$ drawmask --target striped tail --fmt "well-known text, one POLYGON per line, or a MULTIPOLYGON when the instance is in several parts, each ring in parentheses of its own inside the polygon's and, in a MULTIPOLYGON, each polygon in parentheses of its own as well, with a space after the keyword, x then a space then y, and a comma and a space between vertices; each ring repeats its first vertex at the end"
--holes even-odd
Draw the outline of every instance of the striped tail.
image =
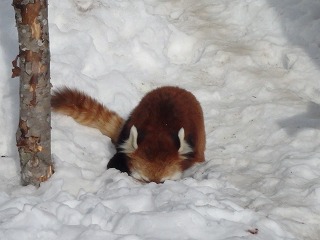
POLYGON ((65 87, 60 89, 53 91, 51 100, 51 104, 53 111, 72 117, 76 121, 81 124, 89 127, 96 128, 101 131, 101 133, 111 138, 112 142, 116 144, 120 132, 125 121, 116 113, 110 110, 93 98, 81 91, 65 87))

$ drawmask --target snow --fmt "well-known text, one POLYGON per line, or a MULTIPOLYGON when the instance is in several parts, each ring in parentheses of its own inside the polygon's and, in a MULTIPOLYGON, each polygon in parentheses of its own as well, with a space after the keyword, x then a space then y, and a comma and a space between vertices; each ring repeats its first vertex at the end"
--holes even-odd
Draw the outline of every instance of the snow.
POLYGON ((15 141, 18 116, 18 79, 11 79, 11 62, 17 55, 17 33, 11 1, 0 1, 0 70, 2 74, 0 98, 0 156, 0 240, 27 239, 91 240, 110 239, 132 240, 191 239, 203 240, 220 239, 297 239, 320 240, 320 109, 320 2, 316 0, 188 0, 180 1, 158 0, 50 0, 49 7, 51 58, 51 80, 54 88, 65 85, 83 90, 126 118, 146 92, 163 85, 177 85, 193 92, 201 103, 204 111, 207 141, 206 162, 186 171, 182 179, 161 184, 140 184, 125 174, 112 169, 106 170, 106 165, 115 152, 109 139, 96 130, 81 126, 68 117, 52 114, 52 152, 56 173, 38 189, 31 186, 20 187, 19 162, 15 141))

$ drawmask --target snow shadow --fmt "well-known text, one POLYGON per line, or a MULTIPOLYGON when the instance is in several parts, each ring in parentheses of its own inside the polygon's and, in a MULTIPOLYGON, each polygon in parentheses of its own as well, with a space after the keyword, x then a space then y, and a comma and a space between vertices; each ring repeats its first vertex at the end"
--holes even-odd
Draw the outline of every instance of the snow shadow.
POLYGON ((279 121, 278 123, 280 127, 285 129, 288 135, 293 136, 297 134, 299 132, 305 129, 316 129, 320 130, 320 105, 315 103, 310 102, 307 107, 307 109, 305 113, 299 114, 289 118, 279 121))
MULTIPOLYGON (((15 26, 15 15, 14 11, 13 6, 11 6, 12 1, 0 1, 0 17, 1 15, 0 27, 1 57, 0 61, 2 70, 1 75, 2 86, 4 86, 0 95, 2 101, 1 106, 6 109, 5 122, 16 121, 18 124, 19 105, 19 78, 12 79, 11 76, 12 62, 15 58, 18 53, 18 43, 17 30, 15 26)), ((15 129, 9 129, 8 127, 13 126, 10 123, 9 126, 3 125, 5 132, 10 131, 8 136, 10 147, 8 154, 13 155, 14 159, 17 152, 15 137, 15 129)), ((17 124, 14 126, 19 126, 17 124)))
MULTIPOLYGON (((14 59, 15 57, 18 53, 18 43, 17 30, 15 26, 15 15, 13 7, 11 4, 6 1, 4 1, 0 3, 0 14, 1 18, 0 25, 0 32, 1 40, 0 38, 1 43, 2 49, 1 48, 3 55, 2 54, 3 60, 2 64, 6 65, 5 66, 6 72, 10 73, 11 76, 11 70, 12 66, 11 63, 14 59)), ((18 80, 16 81, 12 81, 8 80, 11 82, 7 85, 10 87, 15 84, 10 84, 13 82, 18 82, 18 80)), ((18 85, 17 83, 15 87, 18 85)))
POLYGON ((267 0, 270 6, 278 13, 277 17, 281 24, 283 33, 287 36, 288 41, 297 46, 303 49, 310 57, 319 69, 320 69, 320 2, 319 0, 267 0))

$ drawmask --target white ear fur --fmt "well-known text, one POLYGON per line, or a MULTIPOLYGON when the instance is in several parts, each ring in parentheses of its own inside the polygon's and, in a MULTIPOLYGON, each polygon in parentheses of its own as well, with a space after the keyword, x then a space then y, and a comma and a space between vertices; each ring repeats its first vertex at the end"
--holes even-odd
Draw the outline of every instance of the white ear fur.
POLYGON ((137 141, 138 135, 138 133, 136 127, 133 125, 130 130, 130 134, 128 138, 121 146, 121 148, 124 150, 121 152, 127 153, 131 153, 135 151, 138 147, 137 141))
POLYGON ((188 153, 193 152, 192 148, 190 146, 185 140, 185 135, 184 128, 181 128, 178 133, 178 135, 180 142, 180 147, 178 151, 180 154, 181 155, 187 154, 188 153))

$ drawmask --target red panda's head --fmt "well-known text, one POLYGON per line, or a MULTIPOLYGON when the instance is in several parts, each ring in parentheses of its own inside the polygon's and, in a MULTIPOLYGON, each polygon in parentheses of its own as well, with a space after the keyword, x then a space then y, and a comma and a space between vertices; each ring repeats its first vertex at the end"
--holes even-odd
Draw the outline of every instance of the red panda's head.
POLYGON ((185 141, 185 135, 184 128, 181 128, 176 134, 176 138, 160 133, 149 134, 143 138, 143 140, 138 143, 138 132, 135 126, 132 126, 130 130, 130 134, 127 140, 120 146, 123 153, 125 153, 128 158, 128 169, 131 176, 140 181, 145 182, 153 182, 160 183, 166 180, 176 180, 181 178, 183 169, 192 165, 192 163, 188 163, 187 155, 192 153, 193 151, 189 144, 185 141))

